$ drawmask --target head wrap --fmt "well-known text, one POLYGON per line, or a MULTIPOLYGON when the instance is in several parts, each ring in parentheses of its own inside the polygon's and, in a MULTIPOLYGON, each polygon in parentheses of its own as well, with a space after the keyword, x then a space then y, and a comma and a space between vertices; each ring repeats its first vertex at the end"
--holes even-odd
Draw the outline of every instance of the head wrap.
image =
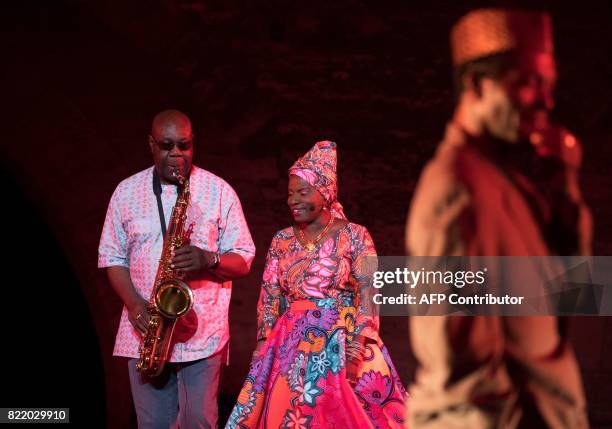
POLYGON ((489 9, 479 9, 470 12, 464 16, 453 26, 450 37, 453 65, 457 66, 487 56, 508 51, 514 51, 522 55, 545 54, 554 55, 551 18, 547 13, 519 10, 489 9))
POLYGON ((300 177, 312 186, 322 195, 330 210, 332 216, 346 219, 342 206, 337 200, 337 179, 336 168, 337 162, 336 143, 329 141, 320 141, 315 144, 306 154, 297 160, 289 170, 289 175, 294 175, 300 177))

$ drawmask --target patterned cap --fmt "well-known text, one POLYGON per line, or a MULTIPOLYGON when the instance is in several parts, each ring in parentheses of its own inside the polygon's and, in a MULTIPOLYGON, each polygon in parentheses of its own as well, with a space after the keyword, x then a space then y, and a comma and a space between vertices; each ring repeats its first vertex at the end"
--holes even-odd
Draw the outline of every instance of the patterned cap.
POLYGON ((289 170, 289 175, 296 175, 304 180, 316 189, 323 197, 330 208, 332 216, 346 219, 342 206, 337 200, 337 179, 336 168, 337 162, 336 143, 329 141, 320 141, 315 144, 306 154, 297 160, 289 170))
POLYGON ((478 9, 466 14, 453 26, 450 37, 453 65, 457 66, 476 59, 494 54, 512 50, 522 53, 544 53, 553 54, 552 22, 550 17, 547 13, 516 10, 492 9, 478 9))

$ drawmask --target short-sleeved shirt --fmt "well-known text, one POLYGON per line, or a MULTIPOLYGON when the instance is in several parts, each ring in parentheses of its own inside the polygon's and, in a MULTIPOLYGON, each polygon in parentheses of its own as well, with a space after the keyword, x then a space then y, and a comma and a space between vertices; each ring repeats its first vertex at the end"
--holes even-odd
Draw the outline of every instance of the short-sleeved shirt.
MULTIPOLYGON (((113 194, 108 208, 99 246, 98 267, 122 266, 128 268, 133 284, 142 297, 148 300, 151 295, 163 246, 163 239, 157 202, 152 186, 153 166, 122 181, 113 194)), ((191 244, 200 248, 222 254, 230 252, 240 255, 249 267, 254 257, 255 248, 237 195, 228 183, 206 170, 193 166, 190 177, 190 202, 187 212, 186 228, 193 223, 191 244)), ((194 295, 194 308, 177 322, 174 336, 175 344, 170 358, 170 362, 185 362, 208 357, 222 350, 229 338, 228 311, 231 293, 231 281, 222 282, 213 276, 204 274, 186 279, 194 295)), ((140 336, 128 320, 128 312, 124 306, 114 348, 114 356, 139 357, 140 336)), ((163 183, 161 198, 167 225, 177 197, 177 186, 163 183)))

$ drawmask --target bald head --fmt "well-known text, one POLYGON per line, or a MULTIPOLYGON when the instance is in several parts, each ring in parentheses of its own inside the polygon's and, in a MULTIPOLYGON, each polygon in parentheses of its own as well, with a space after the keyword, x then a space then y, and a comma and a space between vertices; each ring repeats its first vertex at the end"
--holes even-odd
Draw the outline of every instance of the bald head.
POLYGON ((191 122, 188 116, 177 110, 164 110, 156 115, 153 120, 151 131, 154 136, 158 136, 167 131, 171 132, 181 130, 181 134, 191 134, 192 132, 191 122))

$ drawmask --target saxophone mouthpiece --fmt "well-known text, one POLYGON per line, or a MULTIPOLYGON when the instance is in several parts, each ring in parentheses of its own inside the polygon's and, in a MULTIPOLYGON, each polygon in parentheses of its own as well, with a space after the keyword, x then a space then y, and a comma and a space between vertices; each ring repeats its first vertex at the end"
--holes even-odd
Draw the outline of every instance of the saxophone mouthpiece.
POLYGON ((172 174, 177 180, 181 185, 183 185, 186 179, 180 172, 181 171, 177 168, 173 170, 172 174))

